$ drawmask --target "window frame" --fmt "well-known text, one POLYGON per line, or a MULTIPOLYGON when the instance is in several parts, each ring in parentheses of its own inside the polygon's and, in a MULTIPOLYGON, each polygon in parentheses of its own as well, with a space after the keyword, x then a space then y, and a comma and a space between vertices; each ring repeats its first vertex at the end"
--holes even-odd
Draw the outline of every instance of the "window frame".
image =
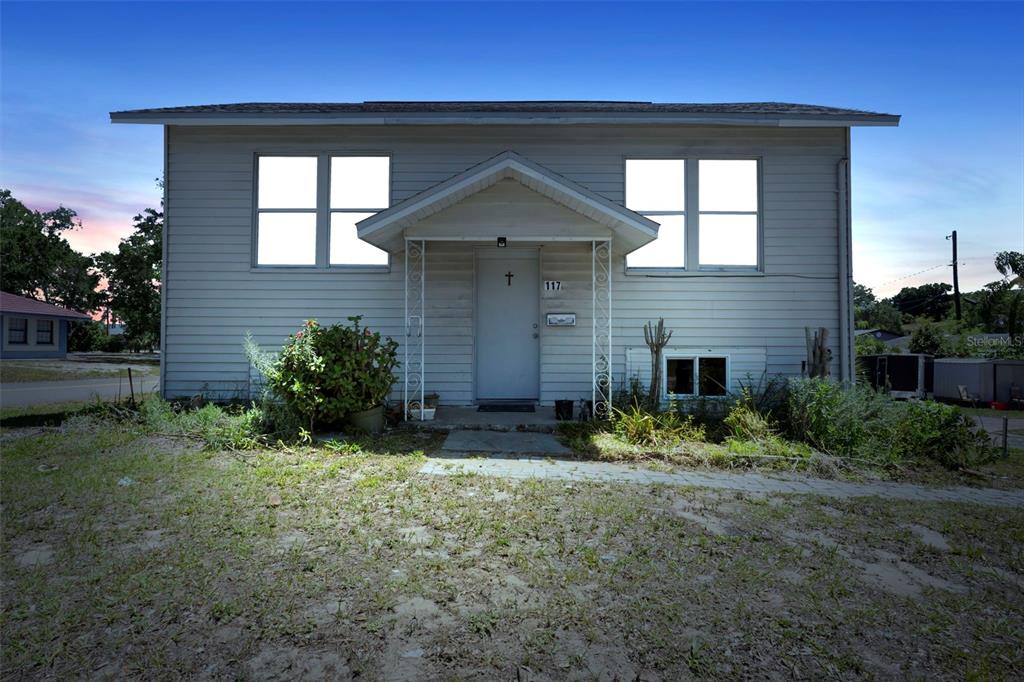
MULTIPOLYGON (((658 214, 663 215, 684 215, 685 266, 681 267, 643 267, 629 266, 627 256, 622 261, 625 276, 760 276, 764 274, 764 213, 763 190, 764 182, 763 155, 741 155, 719 154, 708 155, 678 154, 653 155, 645 154, 635 156, 626 154, 622 158, 623 190, 623 205, 625 206, 626 188, 628 181, 626 166, 627 160, 683 160, 685 164, 684 177, 685 191, 683 212, 663 211, 634 211, 639 214, 655 219, 658 214), (756 162, 756 192, 757 200, 756 225, 756 247, 757 265, 702 265, 699 260, 700 210, 699 201, 700 181, 699 166, 701 161, 747 160, 756 162)), ((751 212, 733 212, 705 211, 705 214, 751 215, 751 212)))
POLYGON ((691 227, 689 217, 691 187, 689 158, 681 155, 666 155, 662 156, 645 155, 641 156, 623 156, 622 162, 623 176, 623 205, 626 206, 626 198, 628 194, 628 161, 682 161, 684 165, 684 206, 682 211, 659 211, 633 210, 639 215, 647 217, 656 222, 658 217, 665 216, 683 216, 683 237, 684 241, 683 266, 673 267, 660 266, 648 267, 628 265, 629 253, 624 256, 624 263, 627 272, 640 273, 675 272, 685 272, 689 270, 690 259, 689 236, 691 227))
POLYGON ((29 320, 25 317, 9 317, 7 324, 7 336, 6 341, 8 345, 28 345, 28 334, 29 320), (11 333, 15 331, 23 332, 23 338, 19 341, 13 339, 11 333), (24 323, 24 329, 15 330, 11 324, 16 321, 20 321, 24 323))
POLYGON ((697 159, 696 170, 698 180, 697 215, 696 227, 694 238, 697 257, 698 270, 705 272, 761 272, 763 267, 763 229, 762 225, 763 207, 763 184, 762 161, 761 157, 753 157, 722 155, 711 157, 701 157, 697 159), (756 165, 755 174, 757 211, 702 211, 699 206, 699 166, 701 161, 754 161, 756 165), (756 224, 755 235, 756 242, 755 247, 756 263, 752 265, 714 264, 704 264, 699 262, 700 217, 703 215, 754 215, 756 224))
POLYGON ((704 353, 676 352, 667 350, 663 353, 662 362, 662 385, 660 390, 663 401, 670 401, 676 399, 688 400, 697 398, 720 399, 729 398, 732 375, 731 358, 729 354, 708 352, 704 353), (700 365, 702 359, 725 359, 725 393, 721 395, 701 395, 700 390, 700 365), (668 360, 693 360, 693 379, 694 394, 668 393, 668 360))
POLYGON ((55 321, 51 319, 37 319, 35 327, 36 335, 35 345, 51 346, 55 345, 55 321), (47 341, 40 340, 41 324, 48 324, 49 340, 47 341))
POLYGON ((387 252, 387 264, 331 264, 330 258, 331 218, 336 213, 368 213, 374 215, 388 209, 393 203, 392 189, 393 185, 393 160, 391 154, 363 152, 359 151, 347 151, 343 152, 329 152, 326 159, 327 171, 327 205, 325 257, 326 267, 330 270, 353 270, 363 272, 383 271, 389 273, 392 263, 392 254, 387 252), (387 177, 388 189, 388 206, 381 208, 352 208, 336 209, 332 207, 330 194, 331 186, 332 159, 343 157, 380 157, 388 159, 388 173, 387 177))
MULTIPOLYGON (((314 150, 290 148, 286 150, 270 149, 259 149, 252 153, 252 206, 251 227, 250 272, 297 271, 323 273, 329 272, 340 273, 347 271, 363 273, 391 273, 392 258, 389 251, 387 264, 330 264, 330 217, 333 211, 330 206, 330 188, 331 158, 347 156, 364 157, 386 157, 388 161, 388 189, 389 207, 394 204, 394 157, 392 152, 378 149, 319 149, 314 150), (317 170, 316 207, 312 209, 259 209, 259 161, 260 157, 298 157, 317 158, 317 170), (258 260, 259 242, 259 217, 261 213, 311 213, 316 216, 315 259, 314 264, 260 264, 258 260)), ((353 209, 338 209, 337 212, 357 212, 353 209)), ((360 212, 378 212, 382 209, 359 211, 360 212)))

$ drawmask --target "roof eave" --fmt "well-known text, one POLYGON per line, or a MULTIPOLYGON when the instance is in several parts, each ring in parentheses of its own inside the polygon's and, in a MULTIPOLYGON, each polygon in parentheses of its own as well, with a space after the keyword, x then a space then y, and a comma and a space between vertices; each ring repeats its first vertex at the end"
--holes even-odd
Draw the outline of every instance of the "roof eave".
POLYGON ((701 125, 779 127, 816 127, 899 126, 900 115, 872 114, 842 116, 813 114, 768 116, 761 114, 612 113, 604 114, 589 112, 574 113, 500 112, 458 113, 364 113, 360 112, 312 113, 164 112, 124 111, 110 113, 111 123, 208 126, 283 125, 546 125, 589 124, 701 125))
POLYGON ((510 169, 544 183, 558 193, 580 201, 630 232, 627 249, 631 251, 656 238, 658 231, 657 223, 564 178, 512 151, 505 151, 410 198, 357 223, 358 238, 386 250, 396 251, 406 220, 435 205, 439 205, 443 200, 481 181, 502 177, 505 171, 510 169))

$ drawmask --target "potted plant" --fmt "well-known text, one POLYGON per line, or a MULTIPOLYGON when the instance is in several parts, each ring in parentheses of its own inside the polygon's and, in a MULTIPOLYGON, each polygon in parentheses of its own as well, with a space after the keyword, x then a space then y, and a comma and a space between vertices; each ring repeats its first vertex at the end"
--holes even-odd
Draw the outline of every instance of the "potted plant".
POLYGON ((347 318, 352 324, 323 327, 315 320, 307 320, 302 330, 289 337, 268 378, 269 387, 309 423, 311 432, 316 425, 336 424, 346 421, 357 429, 376 434, 384 429, 384 406, 394 381, 393 371, 397 365, 397 342, 360 326, 361 315, 347 318))
POLYGON ((423 421, 430 421, 434 419, 439 399, 438 393, 431 393, 423 396, 422 408, 419 400, 408 400, 407 407, 409 418, 423 421))

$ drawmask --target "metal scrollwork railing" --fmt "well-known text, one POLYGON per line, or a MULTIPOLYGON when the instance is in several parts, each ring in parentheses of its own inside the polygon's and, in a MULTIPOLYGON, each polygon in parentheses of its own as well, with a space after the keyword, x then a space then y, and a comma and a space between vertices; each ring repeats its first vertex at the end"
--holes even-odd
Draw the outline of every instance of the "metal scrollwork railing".
POLYGON ((611 413, 612 401, 612 285, 611 241, 592 241, 593 342, 592 358, 593 366, 593 381, 592 398, 594 409, 593 418, 606 418, 611 413))
POLYGON ((405 244, 405 317, 404 369, 403 407, 405 420, 409 419, 411 403, 423 405, 425 360, 425 319, 425 242, 421 240, 407 240, 405 244))

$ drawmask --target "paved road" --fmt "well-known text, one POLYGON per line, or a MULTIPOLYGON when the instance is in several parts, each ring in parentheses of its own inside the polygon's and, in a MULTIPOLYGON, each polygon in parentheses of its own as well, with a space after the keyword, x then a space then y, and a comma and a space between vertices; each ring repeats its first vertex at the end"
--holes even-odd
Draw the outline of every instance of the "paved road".
MULTIPOLYGON (((995 447, 1002 447, 1003 441, 1003 428, 1002 417, 998 416, 976 416, 975 421, 992 436, 995 447)), ((1024 436, 1017 434, 1011 432, 1024 430, 1024 419, 1014 418, 1008 418, 1008 429, 1010 432, 1007 436, 1008 445, 1012 448, 1024 448, 1024 436)))
MULTIPOLYGON (((12 383, 0 385, 0 408, 40 405, 54 403, 91 400, 96 397, 107 399, 126 398, 129 394, 129 385, 126 377, 96 378, 59 381, 12 383)), ((159 375, 133 376, 135 396, 156 391, 159 385, 159 375)))
POLYGON ((514 454, 496 458, 483 458, 462 456, 432 457, 421 467, 420 473, 432 475, 448 475, 466 473, 517 479, 529 478, 628 483, 645 485, 662 484, 740 491, 753 494, 799 493, 841 498, 871 496, 895 499, 938 502, 966 502, 999 507, 1024 507, 1024 491, 964 487, 935 487, 893 482, 869 482, 861 483, 800 477, 776 478, 759 474, 705 471, 659 472, 621 464, 556 460, 540 457, 524 457, 514 454))

